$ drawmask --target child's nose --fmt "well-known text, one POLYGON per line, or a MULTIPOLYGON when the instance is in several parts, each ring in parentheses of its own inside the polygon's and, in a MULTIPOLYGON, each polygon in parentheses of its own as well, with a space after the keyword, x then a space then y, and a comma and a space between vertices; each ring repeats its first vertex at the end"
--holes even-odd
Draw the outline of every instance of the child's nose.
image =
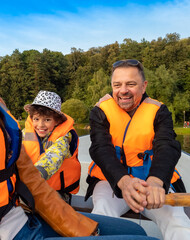
POLYGON ((39 122, 39 126, 44 126, 44 121, 42 120, 40 121, 39 122))

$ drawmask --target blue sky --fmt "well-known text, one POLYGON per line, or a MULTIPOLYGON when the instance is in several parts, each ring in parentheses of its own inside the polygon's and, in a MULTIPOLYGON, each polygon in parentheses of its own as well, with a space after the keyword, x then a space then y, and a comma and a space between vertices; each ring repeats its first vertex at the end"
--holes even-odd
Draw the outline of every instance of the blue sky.
POLYGON ((185 38, 190 37, 190 0, 173 0, 169 1, 163 0, 148 0, 126 1, 122 0, 118 1, 108 0, 109 1, 101 0, 73 0, 69 1, 59 0, 36 0, 30 1, 22 0, 1 1, 0 8, 0 56, 11 55, 16 48, 21 52, 25 50, 35 49, 41 52, 45 48, 54 51, 59 51, 65 54, 71 53, 71 47, 79 48, 85 51, 92 47, 104 46, 116 42, 122 43, 126 37, 139 42, 144 38, 149 41, 160 37, 164 38, 167 33, 179 33, 181 38, 185 38))

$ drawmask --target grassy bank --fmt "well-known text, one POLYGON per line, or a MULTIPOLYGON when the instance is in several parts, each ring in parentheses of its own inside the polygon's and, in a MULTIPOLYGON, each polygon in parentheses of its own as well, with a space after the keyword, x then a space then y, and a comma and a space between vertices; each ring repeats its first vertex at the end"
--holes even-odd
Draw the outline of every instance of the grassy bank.
POLYGON ((176 127, 174 129, 177 135, 190 135, 190 128, 176 127))

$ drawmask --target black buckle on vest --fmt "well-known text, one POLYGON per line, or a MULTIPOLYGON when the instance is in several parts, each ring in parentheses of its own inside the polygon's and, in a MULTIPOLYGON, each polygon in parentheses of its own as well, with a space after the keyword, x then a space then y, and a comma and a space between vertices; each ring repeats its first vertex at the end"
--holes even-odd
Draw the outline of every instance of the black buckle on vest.
POLYGON ((148 160, 149 156, 149 155, 150 154, 141 152, 137 154, 137 155, 139 159, 148 160))

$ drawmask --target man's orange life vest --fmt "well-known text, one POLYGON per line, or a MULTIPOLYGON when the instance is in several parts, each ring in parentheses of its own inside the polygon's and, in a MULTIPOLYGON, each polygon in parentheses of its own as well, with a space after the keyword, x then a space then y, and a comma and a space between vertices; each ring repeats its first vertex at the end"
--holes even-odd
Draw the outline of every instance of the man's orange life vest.
POLYGON ((7 213, 14 204, 11 200, 10 196, 13 196, 15 189, 16 176, 15 173, 15 163, 18 158, 20 153, 21 137, 21 133, 18 122, 16 120, 9 111, 4 104, 0 103, 0 112, 1 116, 0 123, 0 219, 7 213))
MULTIPOLYGON (((103 110, 110 124, 110 133, 112 137, 112 142, 115 148, 117 157, 122 163, 123 165, 127 165, 128 172, 131 176, 140 178, 145 180, 147 178, 151 164, 151 162, 153 155, 153 147, 152 143, 155 135, 153 123, 157 112, 161 105, 161 103, 157 101, 150 98, 146 98, 140 105, 131 119, 128 113, 119 107, 112 97, 107 93, 96 105, 103 110)), ((92 161, 89 167, 89 174, 91 177, 95 177, 101 180, 106 180, 100 168, 92 161)), ((179 173, 175 170, 172 178, 171 183, 175 182, 180 177, 179 173)))
MULTIPOLYGON (((64 192, 75 194, 79 191, 79 185, 81 170, 80 162, 78 160, 78 148, 79 140, 77 135, 73 127, 73 123, 74 123, 73 119, 69 116, 65 114, 67 118, 67 120, 55 128, 49 138, 45 151, 60 137, 64 136, 70 131, 72 135, 72 140, 70 144, 70 149, 72 157, 64 159, 63 163, 58 171, 47 181, 50 186, 56 190, 60 190, 64 192)), ((34 164, 45 154, 40 152, 40 146, 37 135, 33 127, 32 121, 29 115, 25 124, 25 134, 23 142, 27 153, 32 160, 34 164)))

